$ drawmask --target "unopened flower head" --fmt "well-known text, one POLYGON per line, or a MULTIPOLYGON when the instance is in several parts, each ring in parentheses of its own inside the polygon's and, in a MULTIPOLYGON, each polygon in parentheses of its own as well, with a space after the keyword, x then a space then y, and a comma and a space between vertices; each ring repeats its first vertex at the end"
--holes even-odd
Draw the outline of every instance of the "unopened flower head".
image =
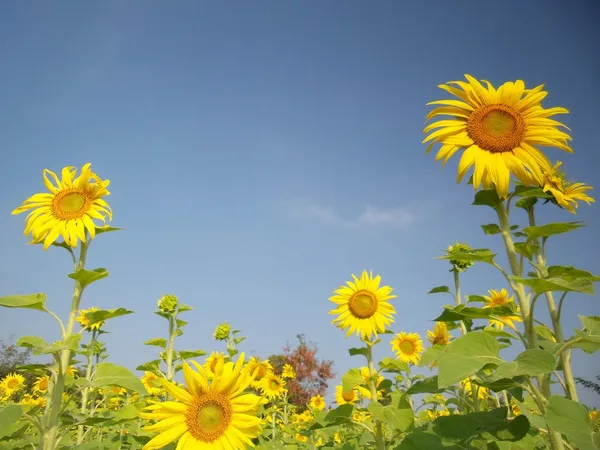
POLYGON ((213 335, 216 340, 223 341, 228 339, 231 330, 231 326, 226 322, 218 325, 215 330, 213 334, 213 335))
POLYGON ((157 303, 160 311, 164 313, 173 313, 178 305, 178 300, 177 296, 170 294, 166 294, 159 299, 157 303))
MULTIPOLYGON (((447 250, 447 255, 451 257, 454 255, 472 250, 470 246, 466 244, 457 242, 453 245, 450 245, 447 250)), ((451 259, 450 258, 450 262, 457 271, 463 271, 475 264, 471 261, 462 261, 451 259)))

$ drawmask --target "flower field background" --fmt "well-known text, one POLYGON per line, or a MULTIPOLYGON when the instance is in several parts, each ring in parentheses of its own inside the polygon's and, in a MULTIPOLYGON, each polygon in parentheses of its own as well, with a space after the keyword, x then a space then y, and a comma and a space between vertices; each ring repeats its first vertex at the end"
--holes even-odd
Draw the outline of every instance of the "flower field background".
MULTIPOLYGON (((158 165, 142 152, 119 161, 117 153, 74 151, 63 165, 65 155, 28 160, 27 170, 43 175, 9 187, 11 203, 4 212, 10 231, 18 221, 21 231, 4 233, 10 267, 31 264, 29 272, 3 279, 0 303, 3 337, 14 340, 2 345, 0 359, 0 449, 79 450, 128 449, 363 449, 600 450, 597 377, 600 324, 594 289, 599 279, 595 252, 597 217, 592 181, 579 181, 580 174, 598 173, 571 161, 595 161, 579 144, 578 134, 589 135, 589 119, 576 110, 582 101, 583 82, 555 97, 552 89, 531 60, 521 60, 530 78, 491 59, 484 65, 461 61, 448 77, 412 78, 420 86, 409 95, 420 109, 405 107, 402 132, 401 164, 420 171, 390 178, 375 149, 358 148, 351 165, 342 150, 313 157, 313 165, 345 169, 331 175, 356 196, 364 184, 375 198, 434 198, 445 207, 443 217, 412 235, 417 242, 396 248, 391 233, 378 240, 375 226, 415 227, 428 216, 403 208, 386 211, 369 203, 358 220, 348 221, 335 209, 319 208, 305 199, 287 202, 288 220, 310 217, 333 229, 330 240, 340 239, 353 265, 344 276, 328 262, 323 237, 312 238, 312 261, 298 263, 303 244, 282 253, 273 239, 247 243, 239 237, 265 224, 257 202, 244 221, 229 218, 226 201, 214 200, 236 185, 239 193, 276 176, 276 165, 264 171, 264 162, 282 155, 263 155, 261 164, 207 153, 195 160, 202 168, 195 169, 179 151, 158 153, 158 165), (132 205, 118 199, 124 172, 132 179, 127 197, 132 205), (196 172, 211 166, 222 174, 205 182, 196 172), (270 270, 260 269, 270 251, 286 258, 274 261, 270 270), (410 284, 427 284, 427 291, 410 298, 410 284), (487 79, 463 73, 462 66, 488 72, 487 79), (227 277, 211 278, 211 263, 224 268, 227 277), (286 270, 295 274, 287 283, 272 274, 286 270), (443 242, 452 223, 459 236, 443 242), (394 255, 391 260, 372 257, 374 252, 394 255), (211 248, 210 228, 220 246, 211 248), (318 287, 307 291, 311 273, 318 287), (423 271, 422 258, 435 260, 423 271), (284 340, 303 331, 293 344, 284 340), (421 255, 429 248, 441 249, 435 254, 421 255), (28 246, 13 246, 24 236, 28 246), (393 275, 396 259, 402 276, 393 275), (113 281, 127 290, 111 288, 113 281)), ((152 21, 196 27, 196 11, 175 21, 155 10, 152 21)), ((572 17, 555 7, 548 23, 572 17)), ((99 81, 84 71, 78 80, 88 87, 99 81)), ((140 86, 160 79, 159 71, 139 79, 140 86)), ((410 13, 424 19, 426 11, 417 6, 410 13)), ((125 6, 129 21, 138 6, 125 6)), ((15 8, 14 17, 35 17, 15 8)), ((4 180, 15 180, 15 164, 4 180)), ((324 140, 335 148, 336 133, 324 140)), ((380 60, 381 69, 395 70, 380 60)))

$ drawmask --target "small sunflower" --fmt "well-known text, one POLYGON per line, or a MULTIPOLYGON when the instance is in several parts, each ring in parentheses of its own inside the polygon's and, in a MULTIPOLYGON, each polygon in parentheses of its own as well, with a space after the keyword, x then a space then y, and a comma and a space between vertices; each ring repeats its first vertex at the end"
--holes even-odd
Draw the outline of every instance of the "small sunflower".
POLYGON ((252 379, 249 374, 243 372, 244 354, 242 353, 235 364, 231 362, 225 363, 223 371, 216 374, 209 384, 208 372, 199 364, 191 360, 197 371, 193 370, 187 362, 182 363, 186 388, 178 387, 165 379, 161 379, 164 388, 176 401, 158 402, 147 407, 148 412, 138 413, 141 418, 149 420, 159 420, 159 422, 145 427, 146 431, 161 432, 144 446, 143 450, 159 449, 178 439, 178 450, 202 449, 207 450, 241 450, 253 445, 252 440, 261 434, 261 419, 256 415, 263 400, 259 396, 245 392, 249 386, 252 379))
POLYGON ((412 333, 400 332, 391 341, 392 350, 396 352, 399 359, 404 362, 409 363, 417 364, 421 358, 421 354, 424 350, 423 343, 418 333, 412 333))
POLYGON ((476 190, 482 183, 485 188, 494 186, 500 198, 507 198, 511 173, 527 185, 534 179, 541 183, 544 171, 550 169, 550 163, 546 157, 536 146, 551 146, 573 153, 567 142, 572 139, 569 134, 558 129, 568 127, 549 117, 569 112, 565 108, 557 107, 545 109, 540 104, 547 94, 543 85, 527 90, 522 80, 505 83, 496 90, 488 81, 483 80, 485 87, 475 78, 465 75, 468 82, 460 81, 450 82, 438 87, 461 99, 432 101, 427 105, 439 105, 426 116, 428 120, 440 115, 453 116, 449 119, 436 121, 425 127, 424 133, 432 132, 424 139, 423 143, 431 142, 426 150, 428 154, 436 141, 443 145, 435 158, 444 164, 458 151, 463 150, 458 169, 458 183, 462 179, 470 167, 474 165, 473 184, 476 190))
POLYGON ((255 389, 260 389, 260 381, 266 376, 273 373, 273 368, 267 359, 262 361, 255 357, 251 357, 244 369, 247 373, 248 372, 253 380, 252 385, 255 389))
POLYGON ((367 340, 381 332, 394 321, 393 316, 396 312, 389 300, 398 296, 391 294, 393 289, 388 286, 380 286, 381 277, 362 271, 360 279, 352 274, 353 281, 348 281, 346 286, 342 286, 334 292, 334 296, 330 297, 330 301, 339 306, 328 313, 339 316, 331 322, 342 329, 347 329, 346 338, 354 333, 367 340))
POLYGON ((469 397, 473 395, 473 389, 477 389, 477 395, 478 399, 486 399, 489 395, 489 389, 475 384, 469 379, 466 379, 459 383, 465 391, 465 395, 469 396, 469 397))
MULTIPOLYGON (((359 385, 355 386, 356 389, 361 396, 367 399, 371 399, 372 397, 370 386, 370 381, 374 378, 376 387, 377 389, 383 380, 384 382, 384 377, 376 372, 371 373, 370 369, 366 366, 364 366, 359 369, 360 370, 360 374, 363 380, 363 385, 369 386, 369 387, 361 386, 359 385)), ((382 394, 382 390, 377 391, 378 399, 382 394)))
MULTIPOLYGON (((490 295, 488 296, 483 296, 487 303, 483 308, 489 308, 500 307, 510 305, 514 305, 514 297, 509 295, 506 289, 504 288, 499 291, 493 289, 488 291, 490 295)), ((499 320, 493 319, 489 319, 490 326, 495 327, 501 330, 504 329, 504 325, 506 324, 511 328, 515 328, 513 321, 514 322, 522 322, 522 318, 520 314, 520 307, 516 305, 515 312, 517 313, 507 316, 499 316, 499 320)))
POLYGON ((141 379, 142 383, 146 389, 147 393, 151 395, 159 395, 162 391, 162 387, 160 383, 160 377, 153 373, 154 372, 146 371, 144 375, 141 379))
POLYGON ((286 391, 286 384, 284 380, 280 377, 273 373, 269 373, 261 379, 259 383, 260 387, 260 390, 264 396, 270 400, 274 400, 282 397, 286 391))
POLYGON ((6 397, 11 397, 15 393, 22 389, 24 385, 25 380, 23 376, 17 373, 10 373, 5 376, 1 383, 6 397))
POLYGON ((541 186, 544 192, 553 196, 553 202, 562 207, 575 214, 578 207, 578 201, 584 201, 589 204, 596 201, 584 192, 593 189, 592 187, 583 183, 567 181, 565 174, 558 170, 562 163, 559 160, 551 169, 544 172, 543 182, 541 186))
POLYGON ((223 368, 225 362, 225 356, 223 352, 212 351, 210 355, 206 358, 204 366, 205 369, 211 376, 215 375, 218 370, 223 368))
POLYGON ((323 410, 326 406, 326 403, 324 399, 321 395, 317 395, 310 398, 309 403, 310 407, 314 409, 319 411, 323 410))
POLYGON ((86 231, 89 235, 89 239, 94 239, 96 232, 96 225, 93 220, 99 220, 106 226, 106 222, 112 220, 112 213, 109 204, 102 198, 110 194, 107 188, 111 181, 101 179, 90 169, 91 164, 87 163, 82 167, 80 175, 76 178, 77 168, 69 166, 63 168, 61 181, 51 170, 44 169, 43 175, 44 183, 50 193, 38 193, 25 200, 24 204, 12 211, 13 215, 29 210, 33 210, 26 219, 25 235, 31 235, 31 243, 43 243, 45 251, 60 235, 68 245, 75 248, 79 240, 86 242, 86 231))
POLYGON ((447 327, 446 323, 442 322, 436 322, 433 331, 429 330, 427 332, 427 338, 432 345, 448 345, 452 337, 447 327))
POLYGON ((357 403, 359 399, 358 394, 359 396, 357 389, 351 389, 345 392, 342 385, 337 385, 335 391, 335 400, 338 405, 349 404, 353 404, 357 403))
POLYGON ((40 377, 34 382, 33 387, 34 391, 36 391, 40 393, 46 393, 48 389, 49 384, 49 380, 50 381, 48 376, 42 376, 44 377, 40 377))
POLYGON ((287 379, 292 379, 296 378, 296 374, 294 368, 289 364, 285 364, 282 371, 282 378, 287 379))
POLYGON ((86 314, 99 311, 98 307, 91 307, 86 310, 80 310, 79 315, 76 320, 80 323, 81 327, 89 330, 87 331, 95 330, 99 330, 103 326, 105 322, 103 321, 96 322, 90 325, 90 321, 86 314))

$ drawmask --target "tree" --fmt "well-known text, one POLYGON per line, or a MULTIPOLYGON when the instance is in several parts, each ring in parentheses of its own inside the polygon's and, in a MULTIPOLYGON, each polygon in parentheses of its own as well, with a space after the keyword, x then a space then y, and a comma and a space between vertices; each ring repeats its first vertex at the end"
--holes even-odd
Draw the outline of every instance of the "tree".
POLYGON ((10 373, 18 371, 17 367, 26 364, 31 359, 31 349, 20 350, 15 344, 7 344, 3 341, 0 340, 0 380, 10 373))
MULTIPOLYGON (((593 390, 596 394, 600 395, 600 384, 596 382, 590 381, 576 376, 575 380, 580 384, 586 388, 589 389, 593 390)), ((600 382, 600 375, 596 376, 596 381, 600 382)))
POLYGON ((316 344, 312 342, 306 342, 304 334, 298 334, 297 338, 299 342, 297 346, 293 348, 288 344, 283 350, 283 354, 269 356, 269 361, 272 365, 277 373, 281 373, 282 368, 286 364, 290 364, 294 369, 296 373, 296 378, 292 380, 288 380, 287 386, 288 390, 288 399, 291 404, 296 405, 298 412, 303 411, 311 397, 316 395, 320 395, 324 396, 328 387, 328 381, 336 377, 332 370, 333 361, 321 361, 317 356, 318 348, 316 344))

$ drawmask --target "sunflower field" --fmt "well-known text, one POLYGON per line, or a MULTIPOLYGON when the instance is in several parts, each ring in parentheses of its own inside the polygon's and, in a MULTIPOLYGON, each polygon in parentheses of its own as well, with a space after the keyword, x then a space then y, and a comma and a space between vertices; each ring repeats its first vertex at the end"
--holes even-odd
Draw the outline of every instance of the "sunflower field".
POLYGON ((109 182, 92 171, 91 165, 63 168, 59 175, 45 168, 42 177, 47 191, 30 196, 12 214, 27 212, 24 233, 32 244, 70 253, 74 265, 68 274, 74 284, 69 317, 55 315, 43 292, 0 296, 0 307, 25 308, 50 315, 56 321, 56 338, 52 343, 36 336, 21 336, 16 344, 31 350, 34 356, 51 357, 53 364, 23 364, 0 380, 0 449, 81 450, 122 449, 235 450, 253 447, 260 449, 529 450, 600 450, 600 418, 581 402, 571 364, 571 351, 594 355, 600 348, 600 318, 580 316, 581 326, 572 333, 561 326, 561 313, 570 293, 592 294, 599 277, 586 270, 546 259, 549 246, 584 224, 579 221, 536 223, 536 205, 553 204, 557 214, 576 213, 580 202, 593 203, 589 185, 567 179, 559 162, 551 163, 540 147, 554 147, 572 154, 570 130, 554 117, 568 112, 565 108, 541 106, 547 94, 543 85, 528 89, 520 79, 495 88, 491 83, 466 75, 466 79, 439 86, 454 98, 432 101, 424 133, 427 154, 439 143, 435 160, 444 163, 458 153, 458 183, 472 168, 473 204, 493 210, 498 221, 480 226, 487 236, 505 248, 495 251, 458 242, 437 258, 450 269, 449 282, 433 287, 429 293, 450 298, 426 336, 394 329, 396 293, 376 272, 364 271, 345 280, 333 281, 331 293, 322 293, 341 339, 349 339, 349 354, 356 358, 356 367, 345 373, 335 391, 335 404, 329 404, 318 394, 300 409, 289 402, 287 384, 295 378, 298 367, 244 355, 244 337, 226 323, 217 326, 213 336, 227 351, 184 350, 176 341, 186 328, 185 313, 192 309, 172 294, 159 298, 155 313, 165 320, 166 334, 143 343, 156 349, 157 358, 133 369, 110 363, 102 336, 106 321, 133 313, 125 308, 105 310, 86 305, 85 288, 109 276, 107 269, 86 267, 87 254, 121 228, 112 226, 112 209, 107 201, 109 182), (477 263, 503 275, 506 285, 482 295, 465 295, 460 276, 477 263), (376 361, 372 352, 386 334, 391 339, 386 357, 376 361), (517 350, 515 360, 503 360, 499 351, 510 346, 517 350), (539 319, 542 310, 552 319, 547 324, 539 319), (513 224, 515 216, 527 223, 525 228, 513 224), (418 367, 429 371, 429 377, 415 372, 418 367), (24 375, 36 378, 27 388, 24 375))

